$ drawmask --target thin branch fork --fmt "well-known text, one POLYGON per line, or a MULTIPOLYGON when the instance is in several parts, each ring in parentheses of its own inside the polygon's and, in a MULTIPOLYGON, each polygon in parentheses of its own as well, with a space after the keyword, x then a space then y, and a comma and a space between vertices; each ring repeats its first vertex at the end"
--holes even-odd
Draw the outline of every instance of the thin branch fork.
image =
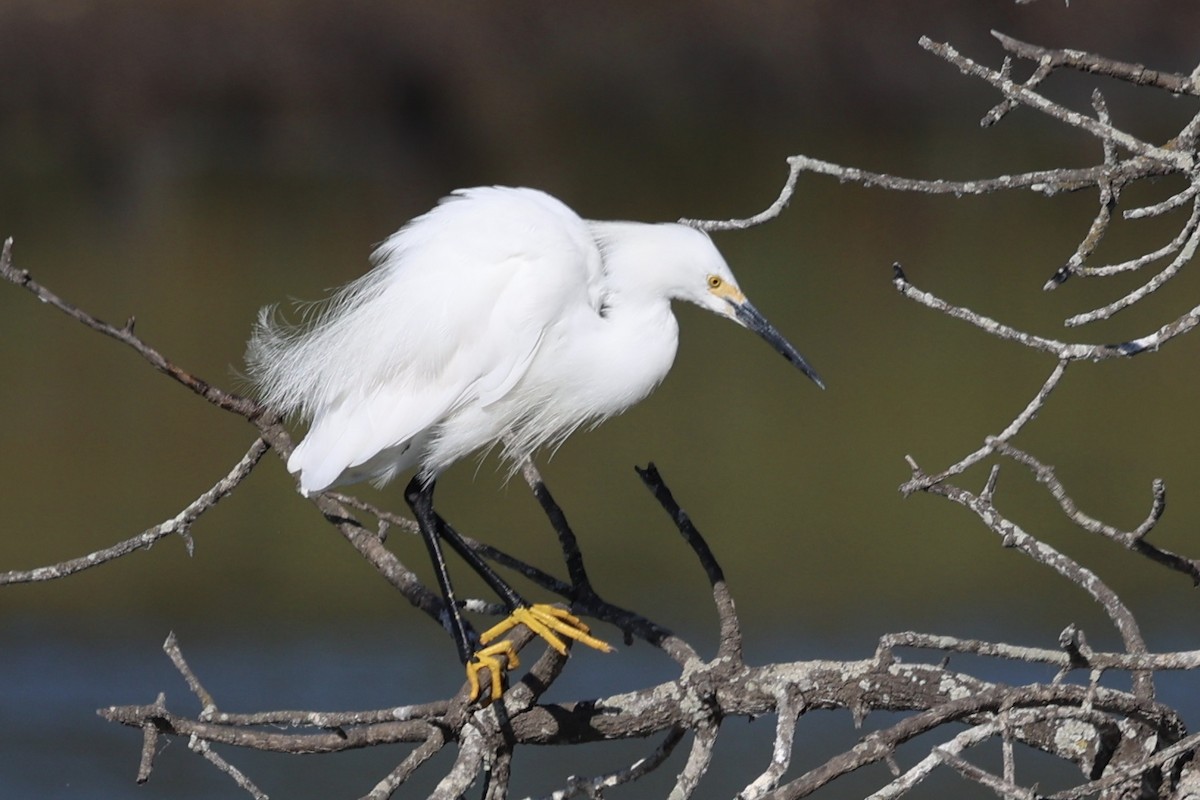
POLYGON ((1049 354, 1066 361, 1100 361, 1128 357, 1156 350, 1173 339, 1190 331, 1200 324, 1200 306, 1195 307, 1178 318, 1143 336, 1117 344, 1105 344, 1069 343, 1024 332, 967 308, 950 304, 930 292, 919 289, 910 282, 900 265, 895 263, 893 283, 897 290, 906 297, 948 316, 965 321, 998 338, 1015 342, 1031 349, 1049 354))
POLYGON ((1041 663, 1059 668, 1062 672, 1083 669, 1099 671, 1117 670, 1126 671, 1149 670, 1185 670, 1200 669, 1200 650, 1165 653, 1125 653, 1096 652, 1086 648, 1074 649, 1053 649, 1021 646, 948 636, 910 632, 885 634, 880 640, 876 655, 881 664, 894 663, 893 651, 899 647, 935 650, 1020 661, 1026 663, 1041 663))
POLYGON ((869 796, 867 800, 892 800, 904 795, 924 780, 938 767, 944 764, 949 765, 971 780, 989 786, 1002 797, 1023 800, 1035 800, 1036 796, 1034 792, 1015 785, 1011 782, 990 774, 971 764, 960 756, 963 751, 987 741, 1000 733, 1004 723, 999 715, 985 723, 979 724, 959 733, 949 741, 932 749, 929 755, 886 786, 869 796))
POLYGON ((1014 82, 1010 77, 982 65, 962 55, 948 43, 936 43, 928 37, 922 36, 919 41, 920 46, 954 65, 964 74, 984 80, 1010 99, 1040 111, 1069 125, 1083 130, 1104 141, 1111 141, 1133 154, 1143 156, 1164 163, 1181 172, 1190 172, 1195 165, 1194 154, 1170 148, 1156 146, 1141 140, 1123 131, 1062 106, 1029 89, 1014 82))
POLYGON ((28 271, 15 268, 12 261, 13 239, 8 237, 0 250, 0 277, 30 292, 42 302, 54 307, 93 330, 130 346, 156 369, 182 384, 214 405, 254 421, 270 413, 266 408, 252 399, 220 389, 172 364, 159 352, 148 345, 133 332, 134 318, 130 318, 123 327, 119 328, 97 318, 61 298, 34 280, 28 271))
MULTIPOLYGON (((1175 277, 1193 259, 1200 244, 1200 201, 1195 206, 1193 213, 1177 239, 1161 249, 1170 251, 1175 249, 1176 242, 1182 238, 1175 256, 1169 264, 1144 284, 1118 299, 1106 305, 1088 312, 1077 314, 1067 319, 1064 324, 1069 327, 1075 327, 1099 320, 1108 319, 1118 312, 1128 308, 1160 289, 1165 283, 1175 277)), ((1139 267, 1152 262, 1143 257, 1132 262, 1139 267)), ((1114 272, 1131 262, 1112 266, 1114 272)))
MULTIPOLYGON (((1145 654, 1147 650, 1140 628, 1132 612, 1114 591, 1092 571, 1031 535, 996 509, 990 499, 994 484, 995 470, 988 486, 982 494, 974 494, 962 488, 946 484, 929 485, 926 491, 946 498, 974 512, 985 526, 1001 537, 1004 546, 1014 548, 1038 563, 1048 567, 1087 593, 1105 611, 1117 630, 1127 651, 1134 654, 1145 654)), ((1135 691, 1140 697, 1154 698, 1152 676, 1149 671, 1136 671, 1133 676, 1135 691)))
POLYGON ((190 532, 191 525, 202 515, 234 490, 250 473, 268 449, 266 442, 260 438, 253 443, 248 451, 229 473, 173 517, 149 528, 137 535, 112 546, 86 555, 47 566, 26 570, 19 570, 0 573, 0 586, 58 579, 111 561, 141 549, 148 549, 161 539, 173 534, 183 537, 190 556, 194 547, 190 532))
MULTIPOLYGON (((1105 277, 1131 271, 1137 271, 1159 260, 1177 252, 1193 239, 1194 233, 1200 225, 1200 202, 1196 202, 1198 187, 1192 184, 1187 189, 1176 194, 1159 204, 1125 212, 1124 216, 1128 219, 1149 218, 1174 209, 1187 202, 1192 201, 1192 213, 1179 232, 1170 242, 1155 250, 1133 259, 1113 264, 1094 266, 1085 266, 1082 259, 1091 252, 1082 254, 1079 258, 1074 257, 1043 287, 1048 290, 1055 288, 1072 275, 1082 277, 1105 277), (1134 216, 1133 211, 1145 212, 1134 216)), ((1111 219, 1111 213, 1103 212, 1106 226, 1111 219)), ((1070 326, 1075 317, 1065 323, 1070 326)))
POLYGON ((1200 82, 1194 77, 1152 69, 1140 64, 1119 61, 1084 51, 1069 49, 1053 49, 1027 43, 994 30, 990 32, 1008 52, 1052 69, 1063 67, 1113 78, 1139 86, 1148 86, 1163 89, 1177 95, 1200 96, 1200 82))
POLYGON ((933 484, 940 483, 953 476, 960 474, 994 454, 999 446, 1011 440, 1027 425, 1034 420, 1048 401, 1052 393, 1062 380, 1067 368, 1071 362, 1067 360, 1059 360, 1042 386, 1021 412, 998 435, 987 437, 981 447, 935 475, 927 475, 917 467, 916 462, 909 455, 908 460, 913 470, 913 477, 900 486, 900 491, 905 498, 918 491, 923 491, 933 484))
POLYGON ((1200 559, 1192 559, 1152 545, 1146 541, 1146 537, 1160 521, 1166 509, 1166 488, 1163 480, 1157 479, 1152 484, 1152 503, 1146 519, 1131 531, 1122 531, 1082 512, 1068 493, 1051 466, 1044 464, 1032 455, 1008 443, 989 439, 994 451, 1006 456, 1029 468, 1041 484, 1045 485, 1066 515, 1076 525, 1086 531, 1104 536, 1130 550, 1146 556, 1159 563, 1189 576, 1195 585, 1200 585, 1200 559))

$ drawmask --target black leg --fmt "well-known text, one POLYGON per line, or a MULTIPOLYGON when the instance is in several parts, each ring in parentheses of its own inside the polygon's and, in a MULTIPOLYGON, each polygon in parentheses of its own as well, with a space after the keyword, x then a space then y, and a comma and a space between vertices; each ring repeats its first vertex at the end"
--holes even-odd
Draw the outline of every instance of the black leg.
MULTIPOLYGON (((513 588, 498 575, 484 559, 469 546, 458 532, 436 513, 433 507, 432 498, 435 481, 423 479, 419 474, 409 484, 406 490, 406 498, 415 515, 435 568, 439 584, 447 603, 452 604, 454 621, 451 631, 458 644, 460 631, 466 632, 467 628, 455 599, 440 543, 444 541, 479 575, 498 596, 510 612, 529 605, 513 588)), ((468 658, 473 650, 468 650, 468 658)))
POLYGON ((462 615, 451 584, 447 568, 440 544, 442 522, 433 510, 432 499, 435 481, 424 479, 419 472, 410 482, 405 491, 405 497, 416 519, 423 539, 429 552, 446 608, 447 617, 445 623, 454 640, 461 662, 465 665, 470 661, 476 648, 473 643, 475 637, 468 633, 468 627, 462 615))
POLYGON ((435 513, 440 525, 441 536, 444 540, 488 585, 502 601, 510 612, 529 605, 514 589, 497 574, 485 560, 468 545, 458 532, 435 513))
POLYGON ((575 601, 595 596, 584 565, 582 554, 574 534, 567 521, 563 511, 553 498, 544 482, 539 479, 532 486, 534 494, 555 531, 558 537, 572 586, 572 596, 575 601))
MULTIPOLYGON (((447 617, 445 623, 455 641, 461 661, 466 667, 472 702, 480 696, 480 671, 486 669, 491 675, 490 700, 498 699, 503 691, 504 673, 519 664, 513 642, 499 637, 517 625, 523 624, 563 656, 568 654, 567 640, 574 640, 601 651, 610 652, 612 647, 590 634, 587 626, 567 610, 544 604, 530 605, 495 572, 433 508, 434 479, 418 473, 407 486, 405 495, 429 552, 446 607, 447 617), (442 540, 448 543, 500 597, 511 615, 476 638, 464 619, 454 593, 441 547, 442 540)), ((575 597, 590 596, 590 588, 574 538, 560 510, 542 486, 543 504, 557 510, 557 517, 552 516, 568 559, 575 597)))

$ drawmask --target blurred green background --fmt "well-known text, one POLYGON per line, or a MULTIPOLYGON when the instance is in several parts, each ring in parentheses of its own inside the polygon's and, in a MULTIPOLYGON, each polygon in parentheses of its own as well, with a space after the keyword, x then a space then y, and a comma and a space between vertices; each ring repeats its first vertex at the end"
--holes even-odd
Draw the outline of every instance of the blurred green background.
MULTIPOLYGON (((989 29, 1050 46, 1077 47, 1186 74, 1196 65, 1200 9, 1193 0, 987 2, 609 3, 605 4, 4 0, 0 15, 0 236, 14 236, 15 263, 67 299, 111 322, 136 316, 138 333, 181 366, 227 388, 244 388, 237 371, 257 308, 293 298, 310 300, 362 273, 372 246, 454 187, 496 183, 542 187, 590 218, 746 217, 774 200, 793 152, 913 177, 967 178, 1097 162, 1095 142, 1023 109, 989 131, 977 125, 997 96, 916 46, 922 33, 995 66, 1003 56, 989 29)), ((1200 278, 1186 272, 1141 307, 1082 331, 1063 330, 1062 319, 1119 297, 1145 278, 1074 281, 1049 294, 1039 287, 1072 252, 1096 209, 1093 194, 962 199, 895 195, 806 176, 788 212, 768 226, 716 238, 748 294, 827 379, 822 393, 751 335, 697 310, 681 307, 681 347, 674 371, 651 399, 596 431, 576 435, 541 469, 578 533, 603 594, 676 629, 710 653, 716 634, 704 576, 631 469, 653 459, 720 558, 743 616, 750 660, 869 656, 882 632, 915 629, 1051 646, 1066 623, 1082 624, 1096 646, 1116 645, 1109 625, 1081 591, 1007 550, 968 513, 934 497, 900 498, 907 453, 932 472, 963 456, 1009 422, 1048 376, 1054 362, 903 300, 890 285, 891 263, 901 261, 917 286, 1036 333, 1081 341, 1120 341, 1146 333, 1195 305, 1200 278)), ((97 705, 149 701, 160 687, 186 711, 185 691, 156 647, 172 628, 228 708, 386 706, 447 695, 460 680, 449 638, 395 595, 324 522, 270 454, 247 483, 195 526, 195 557, 178 540, 60 582, 0 589, 0 711, 30 724, 0 743, 0 784, 12 796, 229 796, 229 782, 178 745, 146 788, 132 786, 139 737, 95 719, 97 705)), ((0 570, 33 567, 100 549, 169 517, 227 471, 254 439, 252 429, 157 374, 123 346, 91 333, 12 286, 0 286, 0 570)), ((1019 443, 1053 465, 1085 512, 1128 529, 1149 510, 1151 479, 1166 479, 1170 506, 1154 540, 1196 555, 1197 342, 1194 336, 1129 362, 1077 366, 1019 443)), ((1138 610, 1152 648, 1191 647, 1197 604, 1188 582, 1073 529, 1029 476, 1012 464, 1002 470, 997 501, 1018 523, 1097 570, 1138 610)), ((558 570, 554 537, 520 480, 506 484, 491 459, 458 465, 440 484, 439 508, 464 531, 558 570)), ((396 750, 305 765, 227 754, 280 796, 356 796, 403 756, 396 750)), ((1048 85, 1051 96, 1086 111, 1091 88, 1102 87, 1117 125, 1157 142, 1195 113, 1195 101, 1065 74, 1048 85)), ((640 645, 610 657, 576 657, 560 696, 586 695, 670 677, 671 669, 640 645)), ((772 723, 759 724, 715 775, 710 797, 732 794, 766 765, 772 723)), ((1177 216, 1114 226, 1099 257, 1116 261, 1161 246, 1183 225, 1177 216)), ((429 575, 421 542, 394 535, 389 544, 422 575, 429 575)), ((613 769, 642 750, 607 749, 574 771, 613 769)), ((1159 200, 1181 187, 1170 182, 1127 192, 1126 206, 1159 200)), ((400 486, 361 494, 400 510, 400 486)), ((558 765, 540 778, 519 791, 550 791, 558 765)), ((851 737, 848 719, 824 721, 851 737)))

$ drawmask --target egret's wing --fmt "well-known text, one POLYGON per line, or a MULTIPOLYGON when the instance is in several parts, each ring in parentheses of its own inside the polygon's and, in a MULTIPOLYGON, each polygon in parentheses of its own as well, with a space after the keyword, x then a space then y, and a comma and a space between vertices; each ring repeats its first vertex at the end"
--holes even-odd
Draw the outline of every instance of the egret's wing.
POLYGON ((375 254, 376 269, 339 294, 308 336, 297 339, 297 349, 307 346, 305 384, 294 389, 295 394, 310 393, 292 405, 311 409, 312 428, 289 462, 289 470, 301 473, 305 491, 324 490, 347 471, 435 426, 465 404, 489 405, 506 396, 526 373, 544 339, 573 304, 589 303, 590 284, 600 271, 600 254, 583 221, 559 201, 534 190, 489 188, 463 191, 390 237, 375 254))
MULTIPOLYGON (((316 418, 307 435, 290 456, 287 467, 290 472, 299 473, 302 493, 306 495, 324 490, 334 485, 374 477, 374 473, 355 476, 353 480, 346 480, 345 473, 352 472, 385 450, 397 448, 396 458, 411 462, 417 454, 404 451, 400 446, 435 423, 444 413, 445 398, 435 391, 381 389, 368 397, 350 398, 316 418)), ((382 468, 396 468, 396 464, 383 464, 382 468)))
POLYGON ((532 190, 471 190, 470 198, 495 192, 494 200, 511 200, 511 192, 519 193, 522 206, 515 219, 504 219, 502 214, 489 215, 489 219, 501 219, 500 227, 491 232, 497 253, 504 253, 504 259, 481 265, 480 272, 492 276, 494 294, 487 318, 485 336, 475 343, 478 376, 467 389, 461 401, 489 406, 506 396, 525 375, 546 337, 558 334, 558 326, 575 307, 598 307, 602 256, 584 221, 557 199, 532 190))

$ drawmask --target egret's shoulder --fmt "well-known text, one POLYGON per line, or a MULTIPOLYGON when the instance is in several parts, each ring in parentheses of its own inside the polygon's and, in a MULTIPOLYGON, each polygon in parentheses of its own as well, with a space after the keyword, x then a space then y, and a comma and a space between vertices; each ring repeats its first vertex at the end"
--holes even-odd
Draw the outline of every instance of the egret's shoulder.
POLYGON ((516 187, 487 186, 457 190, 444 198, 428 212, 415 218, 380 244, 372 257, 374 264, 393 270, 409 269, 447 271, 488 269, 518 261, 539 265, 552 264, 559 269, 570 267, 588 269, 589 262, 598 258, 598 248, 582 218, 561 201, 539 190, 516 187))
POLYGON ((618 221, 588 221, 589 229, 603 256, 608 271, 626 268, 637 270, 663 270, 674 264, 693 263, 699 265, 724 264, 708 233, 681 223, 649 223, 618 221))
POLYGON ((605 250, 617 248, 623 245, 676 247, 683 246, 708 248, 713 246, 710 236, 705 231, 685 224, 672 222, 651 222, 589 220, 587 223, 598 244, 605 250))
POLYGON ((451 206, 474 213, 483 213, 493 216, 523 217, 532 218, 543 216, 556 219, 564 224, 583 225, 583 221, 576 212, 560 200, 541 190, 527 187, 513 187, 493 185, 459 189, 441 200, 438 207, 451 206))

